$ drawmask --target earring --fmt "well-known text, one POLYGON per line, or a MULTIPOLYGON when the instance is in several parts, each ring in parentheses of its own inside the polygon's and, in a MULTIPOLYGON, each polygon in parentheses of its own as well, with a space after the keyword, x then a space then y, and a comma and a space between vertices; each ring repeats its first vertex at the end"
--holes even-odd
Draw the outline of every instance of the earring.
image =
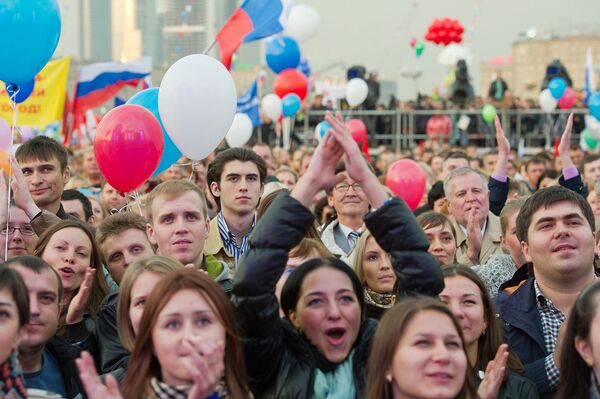
POLYGON ((486 329, 485 327, 482 333, 482 336, 485 336, 486 334, 486 329))
POLYGON ((392 382, 392 378, 393 378, 391 374, 387 374, 386 377, 387 382, 390 383, 392 382))

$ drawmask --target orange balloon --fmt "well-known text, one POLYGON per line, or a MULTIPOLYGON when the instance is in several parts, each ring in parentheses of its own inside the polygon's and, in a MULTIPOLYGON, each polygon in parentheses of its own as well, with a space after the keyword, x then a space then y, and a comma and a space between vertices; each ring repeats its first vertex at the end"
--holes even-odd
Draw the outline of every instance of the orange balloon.
POLYGON ((4 150, 5 149, 0 149, 0 166, 4 171, 4 173, 8 174, 10 167, 9 155, 8 151, 4 150))

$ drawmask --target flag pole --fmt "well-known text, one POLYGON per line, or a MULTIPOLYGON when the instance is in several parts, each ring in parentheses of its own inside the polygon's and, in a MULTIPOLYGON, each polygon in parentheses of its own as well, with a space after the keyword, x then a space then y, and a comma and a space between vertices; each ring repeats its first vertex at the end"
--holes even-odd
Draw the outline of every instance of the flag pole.
POLYGON ((206 48, 203 53, 205 55, 207 55, 212 49, 215 45, 216 43, 216 39, 217 38, 213 39, 211 43, 206 48))

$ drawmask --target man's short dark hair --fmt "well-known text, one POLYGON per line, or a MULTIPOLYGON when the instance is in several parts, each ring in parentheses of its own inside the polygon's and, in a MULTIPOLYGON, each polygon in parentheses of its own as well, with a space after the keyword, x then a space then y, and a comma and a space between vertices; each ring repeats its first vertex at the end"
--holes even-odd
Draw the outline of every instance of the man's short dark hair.
POLYGON ((129 230, 139 230, 145 234, 146 232, 147 219, 140 215, 134 212, 122 212, 110 215, 103 219, 97 227, 95 237, 98 244, 102 249, 104 243, 109 237, 117 235, 129 230))
POLYGON ((465 159, 468 163, 470 160, 470 159, 464 152, 458 151, 450 151, 444 158, 444 162, 449 159, 465 159))
MULTIPOLYGON (((210 188, 212 182, 220 184, 223 171, 226 164, 232 161, 251 162, 256 165, 259 173, 261 186, 265 183, 267 172, 267 167, 265 161, 255 151, 242 147, 236 147, 234 148, 230 148, 224 151, 220 152, 208 166, 207 173, 207 183, 210 188)), ((220 210, 220 198, 213 195, 211 189, 210 191, 220 210)))
POLYGON ((535 155, 526 162, 525 170, 528 171, 531 164, 535 164, 539 165, 540 164, 545 166, 546 164, 546 160, 540 156, 535 155))
POLYGON ((93 215, 92 205, 90 200, 83 194, 77 190, 73 189, 68 189, 63 191, 61 198, 61 200, 69 201, 72 200, 77 200, 81 202, 83 208, 84 214, 84 218, 85 218, 84 222, 88 222, 93 215))
POLYGON ((587 154, 583 157, 579 168, 581 173, 584 174, 584 168, 586 164, 591 163, 599 159, 600 159, 600 155, 598 154, 590 153, 592 154, 587 154))
POLYGON ((50 161, 55 158, 59 161, 61 172, 64 172, 68 163, 68 153, 65 147, 63 146, 55 140, 45 136, 36 136, 36 137, 20 145, 15 154, 15 158, 19 163, 33 160, 50 161))
POLYGON ((516 234, 518 239, 528 244, 528 229, 532 221, 532 215, 541 208, 547 208, 559 202, 569 202, 578 207, 589 224, 592 232, 595 232, 595 221, 593 212, 587 200, 580 195, 572 191, 561 186, 551 186, 538 191, 531 196, 523 205, 518 215, 516 222, 516 234))
POLYGON ((22 255, 10 259, 2 265, 13 268, 16 266, 20 266, 31 271, 36 274, 41 274, 47 270, 56 277, 57 283, 57 300, 59 304, 61 300, 63 293, 63 285, 60 277, 54 268, 45 261, 39 257, 27 255, 22 255))

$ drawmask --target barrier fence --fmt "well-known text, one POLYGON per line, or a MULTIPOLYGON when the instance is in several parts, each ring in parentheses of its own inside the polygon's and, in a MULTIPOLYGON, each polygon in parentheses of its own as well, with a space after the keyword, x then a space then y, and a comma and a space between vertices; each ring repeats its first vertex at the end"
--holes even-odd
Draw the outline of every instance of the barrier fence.
MULTIPOLYGON (((400 150, 413 148, 421 140, 435 138, 443 138, 452 144, 465 147, 469 144, 491 148, 496 146, 494 123, 485 123, 480 110, 404 110, 368 111, 341 111, 345 119, 360 119, 365 123, 369 137, 370 146, 384 144, 400 150), (439 116, 447 116, 445 123, 447 134, 437 135, 427 134, 427 125, 432 116, 440 120, 439 116)), ((536 109, 498 109, 497 111, 506 134, 515 149, 520 143, 526 147, 541 148, 539 147, 551 148, 555 139, 561 137, 569 113, 574 112, 573 142, 578 142, 585 125, 584 116, 589 113, 587 109, 557 110, 551 113, 536 109)), ((306 143, 315 141, 314 127, 324 119, 325 111, 311 111, 305 112, 303 122, 296 122, 295 133, 306 143)), ((429 131, 435 130, 432 125, 429 131)))

